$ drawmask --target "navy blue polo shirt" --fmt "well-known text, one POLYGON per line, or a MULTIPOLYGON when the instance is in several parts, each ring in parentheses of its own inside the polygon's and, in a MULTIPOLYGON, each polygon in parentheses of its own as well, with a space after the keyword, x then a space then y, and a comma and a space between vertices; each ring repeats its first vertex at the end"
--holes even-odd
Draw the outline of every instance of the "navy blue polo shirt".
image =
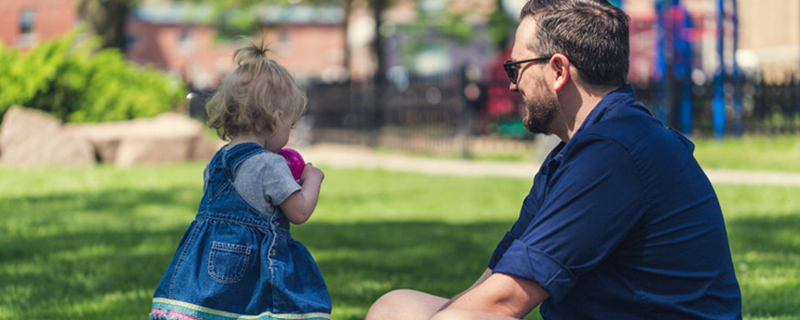
POLYGON ((693 156, 694 146, 690 141, 652 117, 648 109, 636 101, 632 86, 624 86, 608 94, 594 109, 568 143, 561 143, 550 153, 535 176, 533 186, 523 203, 519 218, 497 247, 489 264, 492 271, 536 281, 552 296, 541 304, 540 311, 544 319, 741 319, 741 295, 734 271, 722 212, 711 184, 693 156))

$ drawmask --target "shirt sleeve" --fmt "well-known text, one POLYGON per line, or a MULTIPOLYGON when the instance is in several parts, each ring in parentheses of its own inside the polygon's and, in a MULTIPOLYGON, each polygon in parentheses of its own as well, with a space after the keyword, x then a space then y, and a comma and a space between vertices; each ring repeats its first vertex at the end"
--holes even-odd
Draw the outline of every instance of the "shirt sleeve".
POLYGON ((270 170, 263 181, 263 185, 265 192, 265 198, 268 202, 277 206, 284 202, 291 194, 300 190, 301 186, 294 179, 288 166, 286 161, 283 157, 269 154, 267 167, 270 170))
POLYGON ((514 241, 520 238, 527 228, 531 221, 532 217, 538 210, 539 204, 535 195, 535 189, 539 176, 538 174, 534 181, 534 185, 522 204, 519 217, 509 232, 506 233, 494 251, 489 263, 488 268, 493 270, 497 264, 514 241))
POLYGON ((644 211, 644 190, 635 161, 623 146, 613 141, 590 135, 582 137, 566 150, 562 162, 545 180, 535 182, 547 184, 539 208, 531 216, 530 221, 518 237, 500 242, 507 246, 493 268, 493 272, 504 273, 534 281, 541 285, 555 301, 564 297, 575 284, 577 277, 591 270, 607 258, 635 225, 644 211))

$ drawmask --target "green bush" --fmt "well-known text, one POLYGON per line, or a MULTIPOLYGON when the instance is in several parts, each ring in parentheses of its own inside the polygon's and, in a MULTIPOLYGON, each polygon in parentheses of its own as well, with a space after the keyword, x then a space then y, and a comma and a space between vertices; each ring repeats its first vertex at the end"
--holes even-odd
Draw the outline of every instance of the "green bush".
POLYGON ((14 104, 47 112, 66 122, 94 122, 113 121, 154 116, 173 109, 183 98, 187 92, 184 84, 178 79, 156 69, 140 66, 127 61, 122 53, 113 49, 99 50, 99 43, 96 39, 76 40, 79 31, 74 31, 65 37, 44 42, 24 54, 13 48, 6 48, 0 45, 0 117, 14 104))

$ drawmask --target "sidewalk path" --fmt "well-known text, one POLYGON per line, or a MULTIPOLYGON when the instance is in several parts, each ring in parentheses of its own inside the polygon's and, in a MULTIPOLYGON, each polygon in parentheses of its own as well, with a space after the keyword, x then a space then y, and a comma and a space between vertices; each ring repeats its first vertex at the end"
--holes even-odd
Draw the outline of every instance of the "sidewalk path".
MULTIPOLYGON (((541 164, 535 161, 524 162, 478 161, 439 159, 376 152, 367 147, 322 143, 299 149, 306 161, 318 165, 342 168, 356 168, 377 169, 438 175, 477 176, 489 176, 515 178, 531 180, 541 164)), ((753 171, 718 169, 704 169, 713 184, 740 184, 759 185, 800 186, 800 173, 773 172, 767 171, 753 171)))

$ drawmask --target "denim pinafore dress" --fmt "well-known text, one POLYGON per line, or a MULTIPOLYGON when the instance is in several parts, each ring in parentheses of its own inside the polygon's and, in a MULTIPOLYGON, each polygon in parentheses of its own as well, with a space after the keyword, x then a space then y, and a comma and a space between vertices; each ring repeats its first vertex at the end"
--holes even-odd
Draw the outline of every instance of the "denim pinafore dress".
POLYGON ((240 144, 232 147, 223 147, 209 163, 206 189, 196 217, 184 235, 172 260, 154 294, 150 319, 212 319, 216 320, 243 319, 269 320, 276 319, 305 319, 318 320, 330 318, 331 303, 327 289, 318 267, 305 247, 290 236, 289 222, 277 206, 275 211, 270 213, 261 212, 245 201, 233 186, 233 172, 237 165, 254 154, 268 151, 255 144, 240 144))

